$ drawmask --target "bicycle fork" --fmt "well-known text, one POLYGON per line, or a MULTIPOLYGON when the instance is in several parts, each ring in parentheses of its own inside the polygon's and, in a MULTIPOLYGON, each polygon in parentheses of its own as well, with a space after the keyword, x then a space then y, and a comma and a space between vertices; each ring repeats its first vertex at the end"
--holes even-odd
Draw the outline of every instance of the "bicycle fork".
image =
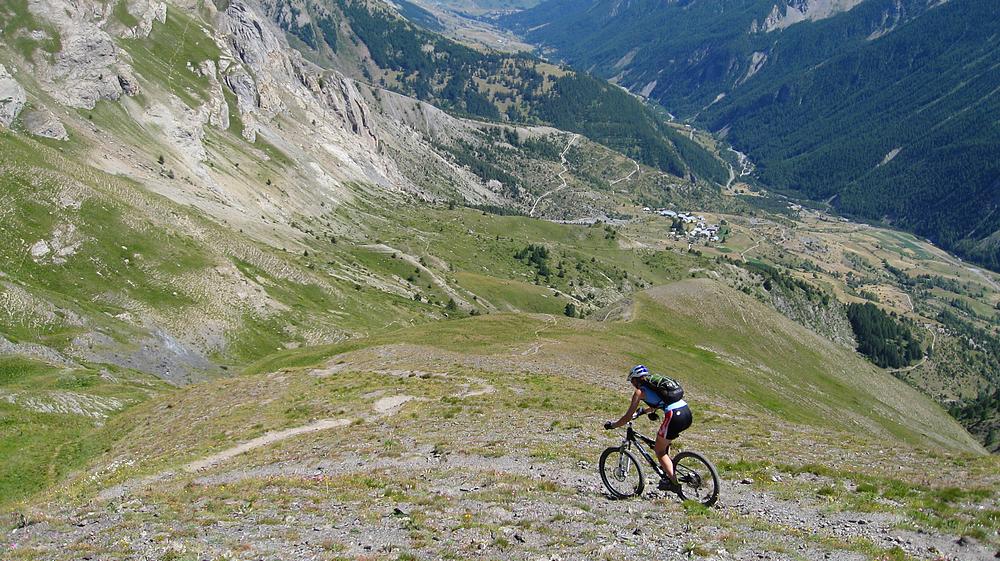
POLYGON ((630 462, 631 464, 630 456, 625 453, 629 450, 631 444, 628 438, 624 438, 619 449, 620 451, 618 463, 615 473, 616 478, 620 481, 624 481, 627 479, 627 475, 630 469, 630 462))

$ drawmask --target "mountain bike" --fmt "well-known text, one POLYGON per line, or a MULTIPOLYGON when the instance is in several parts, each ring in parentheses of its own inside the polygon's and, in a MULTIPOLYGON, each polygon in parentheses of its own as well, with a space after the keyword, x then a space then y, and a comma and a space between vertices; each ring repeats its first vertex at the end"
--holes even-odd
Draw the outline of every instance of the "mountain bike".
MULTIPOLYGON (((626 432, 620 446, 606 448, 600 457, 599 469, 603 483, 613 497, 617 499, 623 499, 641 495, 645 486, 645 480, 640 464, 632 450, 637 450, 659 477, 666 477, 653 452, 655 444, 654 440, 636 431, 633 427, 633 422, 642 415, 646 415, 653 420, 658 420, 657 412, 647 409, 636 413, 626 427, 626 432)), ((678 494, 682 500, 692 500, 711 507, 718 499, 721 486, 719 476, 713 464, 701 454, 691 451, 682 451, 672 458, 676 477, 680 487, 678 494)))

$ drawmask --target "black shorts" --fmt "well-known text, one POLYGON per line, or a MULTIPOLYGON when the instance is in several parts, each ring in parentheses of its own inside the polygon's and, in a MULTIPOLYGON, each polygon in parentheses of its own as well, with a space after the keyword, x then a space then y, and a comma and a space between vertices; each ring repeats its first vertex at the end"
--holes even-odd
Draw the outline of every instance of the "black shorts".
POLYGON ((664 411, 664 419, 656 436, 661 436, 669 440, 673 440, 677 438, 681 432, 685 430, 691 426, 693 418, 689 406, 686 405, 682 407, 671 411, 664 411))

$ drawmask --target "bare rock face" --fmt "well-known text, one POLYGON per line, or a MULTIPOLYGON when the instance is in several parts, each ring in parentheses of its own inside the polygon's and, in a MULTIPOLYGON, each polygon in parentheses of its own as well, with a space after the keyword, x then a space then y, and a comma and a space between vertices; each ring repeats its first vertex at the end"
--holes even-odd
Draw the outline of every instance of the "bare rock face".
POLYGON ((375 150, 379 145, 371 123, 371 117, 368 106, 352 80, 338 73, 331 79, 324 81, 321 91, 323 100, 343 121, 353 133, 359 136, 366 147, 375 150))
POLYGON ((70 107, 92 109, 99 100, 118 100, 124 91, 118 75, 127 72, 127 63, 119 57, 120 52, 112 37, 101 27, 107 24, 112 4, 98 3, 88 0, 27 0, 28 7, 33 16, 52 25, 59 34, 62 49, 51 59, 36 56, 34 72, 42 88, 59 102, 70 107))
POLYGON ((229 113, 229 108, 224 96, 222 86, 219 81, 215 63, 209 59, 201 63, 199 67, 199 73, 209 79, 210 85, 211 97, 206 106, 209 112, 209 123, 213 126, 221 130, 225 130, 229 128, 230 124, 229 113))
POLYGON ((154 21, 164 24, 166 20, 166 14, 167 8, 165 2, 151 2, 146 11, 144 12, 139 25, 137 26, 136 33, 139 37, 147 37, 151 31, 154 21))
POLYGON ((209 120, 208 110, 204 107, 194 110, 180 104, 174 104, 170 107, 162 103, 154 103, 145 111, 145 119, 157 125, 163 131, 165 139, 192 163, 200 162, 206 159, 206 151, 203 144, 204 132, 204 126, 209 120))
POLYGON ((122 85, 119 79, 117 48, 109 35, 98 28, 84 24, 77 28, 75 33, 63 37, 63 48, 56 56, 55 64, 48 70, 46 78, 43 82, 51 95, 66 105, 78 108, 92 109, 100 99, 118 100, 123 92, 122 85))
POLYGON ((275 55, 282 54, 283 48, 277 37, 252 9, 241 1, 233 1, 223 15, 220 25, 220 31, 228 36, 234 52, 243 63, 256 73, 261 72, 274 63, 275 55))
POLYGON ((258 127, 255 115, 258 109, 258 93, 253 79, 244 69, 239 69, 225 76, 225 82, 237 97, 237 107, 244 125, 242 134, 246 140, 254 143, 258 127))
POLYGON ((26 95, 24 89, 13 77, 7 70, 4 65, 0 65, 0 124, 8 128, 22 109, 26 101, 26 95))
POLYGON ((23 120, 25 128, 30 134, 37 136, 59 140, 68 140, 68 133, 63 125, 49 110, 36 110, 26 113, 23 120))
POLYGON ((788 0, 774 5, 770 13, 761 25, 757 25, 756 20, 751 27, 751 32, 764 31, 768 32, 786 28, 797 23, 805 21, 817 21, 831 17, 841 12, 848 11, 860 4, 861 0, 788 0))
POLYGON ((238 108, 244 123, 243 136, 250 141, 254 141, 261 121, 284 110, 288 91, 282 87, 290 82, 293 74, 287 50, 266 22, 250 7, 240 0, 236 0, 230 4, 219 20, 219 30, 227 39, 231 50, 238 62, 243 63, 228 70, 224 80, 236 95, 238 108), (247 70, 253 73, 253 78, 247 70))

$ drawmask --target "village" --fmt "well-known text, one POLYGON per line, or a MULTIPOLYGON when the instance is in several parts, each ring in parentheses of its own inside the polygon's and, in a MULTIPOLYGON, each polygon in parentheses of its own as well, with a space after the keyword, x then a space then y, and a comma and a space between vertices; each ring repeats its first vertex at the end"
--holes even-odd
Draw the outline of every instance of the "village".
POLYGON ((670 219, 672 223, 670 230, 671 234, 675 240, 685 239, 693 243, 698 241, 709 242, 721 242, 728 231, 725 221, 721 224, 710 224, 704 216, 685 212, 680 212, 670 209, 655 209, 644 207, 644 212, 661 216, 670 219))

